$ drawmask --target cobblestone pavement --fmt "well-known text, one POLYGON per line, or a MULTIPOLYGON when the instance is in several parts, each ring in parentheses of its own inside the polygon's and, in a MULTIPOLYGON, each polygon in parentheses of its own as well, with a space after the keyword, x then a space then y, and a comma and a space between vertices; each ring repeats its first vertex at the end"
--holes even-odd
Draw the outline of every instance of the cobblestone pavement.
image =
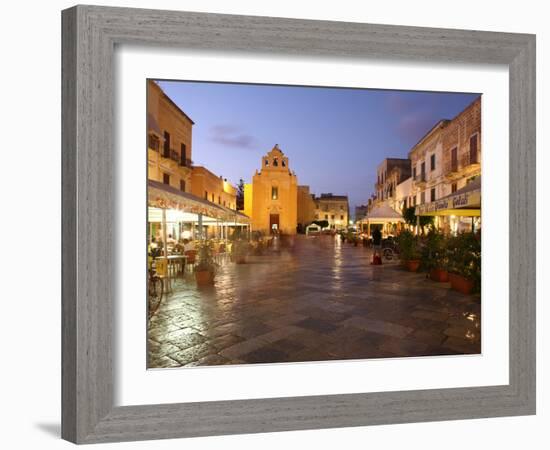
POLYGON ((148 368, 236 364, 292 362, 480 353, 480 297, 464 295, 451 290, 447 284, 430 281, 424 275, 406 272, 398 264, 370 265, 371 252, 366 248, 355 247, 328 236, 309 238, 298 236, 294 252, 251 257, 247 264, 238 265, 228 262, 219 269, 214 286, 197 289, 192 273, 174 283, 173 293, 167 297, 148 325, 148 368))

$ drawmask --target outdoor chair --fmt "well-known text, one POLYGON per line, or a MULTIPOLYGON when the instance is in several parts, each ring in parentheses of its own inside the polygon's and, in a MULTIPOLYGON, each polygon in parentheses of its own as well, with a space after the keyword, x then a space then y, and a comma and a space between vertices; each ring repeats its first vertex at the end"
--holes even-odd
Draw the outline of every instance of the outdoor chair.
POLYGON ((196 263, 197 251, 195 250, 189 250, 184 252, 187 258, 186 261, 186 268, 187 266, 192 270, 193 270, 196 263))
POLYGON ((171 278, 169 274, 169 270, 168 263, 167 259, 161 257, 155 260, 155 270, 156 274, 161 280, 163 284, 165 292, 168 293, 172 292, 171 285, 171 278))

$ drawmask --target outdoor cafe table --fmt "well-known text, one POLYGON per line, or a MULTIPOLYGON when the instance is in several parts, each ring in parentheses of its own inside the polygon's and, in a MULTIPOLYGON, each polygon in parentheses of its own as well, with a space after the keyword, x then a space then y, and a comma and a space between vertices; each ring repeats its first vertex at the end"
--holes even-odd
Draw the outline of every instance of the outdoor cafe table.
MULTIPOLYGON (((167 277, 171 279, 172 278, 171 274, 172 270, 170 269, 175 269, 177 262, 182 261, 183 265, 182 269, 184 269, 185 263, 187 259, 187 255, 182 255, 176 254, 174 255, 168 255, 167 257, 161 256, 155 258, 155 260, 164 259, 168 260, 167 261, 168 268, 167 269, 167 277)), ((173 270, 175 271, 173 272, 177 274, 177 270, 173 270)), ((184 270, 182 270, 183 274, 184 270)))

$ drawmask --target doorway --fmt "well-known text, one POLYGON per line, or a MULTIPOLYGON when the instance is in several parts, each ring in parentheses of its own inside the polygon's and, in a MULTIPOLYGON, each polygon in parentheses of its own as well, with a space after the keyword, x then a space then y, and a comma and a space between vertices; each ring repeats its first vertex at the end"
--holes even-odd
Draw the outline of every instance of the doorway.
POLYGON ((275 234, 278 233, 279 229, 279 214, 270 214, 270 232, 275 234))

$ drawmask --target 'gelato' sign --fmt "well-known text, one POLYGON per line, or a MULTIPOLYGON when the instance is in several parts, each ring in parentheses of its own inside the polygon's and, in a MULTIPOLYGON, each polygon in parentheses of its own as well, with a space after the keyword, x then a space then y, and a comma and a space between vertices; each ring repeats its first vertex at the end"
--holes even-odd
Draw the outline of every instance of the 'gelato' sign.
POLYGON ((419 215, 434 213, 449 209, 472 208, 479 208, 481 198, 480 191, 473 191, 470 192, 452 196, 422 205, 417 206, 416 210, 416 214, 419 215))

